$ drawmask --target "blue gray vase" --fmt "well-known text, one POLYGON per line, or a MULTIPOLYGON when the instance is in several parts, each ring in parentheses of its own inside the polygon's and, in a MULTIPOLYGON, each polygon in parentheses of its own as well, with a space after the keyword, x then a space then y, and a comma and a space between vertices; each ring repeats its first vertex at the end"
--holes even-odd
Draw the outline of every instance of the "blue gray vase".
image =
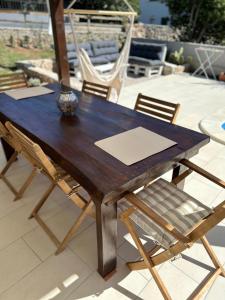
POLYGON ((60 94, 57 100, 57 105, 60 111, 66 116, 74 116, 79 102, 77 97, 75 93, 69 88, 65 86, 61 85, 61 89, 60 94))

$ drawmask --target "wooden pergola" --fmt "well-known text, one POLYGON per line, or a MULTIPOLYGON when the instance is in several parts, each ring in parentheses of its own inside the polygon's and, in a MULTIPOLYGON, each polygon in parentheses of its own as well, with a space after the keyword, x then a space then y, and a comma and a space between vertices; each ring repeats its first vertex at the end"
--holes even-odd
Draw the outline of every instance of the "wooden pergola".
MULTIPOLYGON (((54 40, 55 50, 59 81, 63 81, 65 85, 69 86, 70 82, 69 67, 67 55, 66 41, 64 21, 64 14, 68 14, 70 10, 64 10, 64 0, 49 0, 49 4, 52 23, 52 27, 54 40)), ((84 12, 89 15, 95 14, 100 15, 105 14, 103 15, 122 16, 136 15, 136 11, 135 13, 132 8, 127 1, 128 0, 123 0, 126 4, 130 10, 129 12, 122 11, 118 12, 119 11, 106 11, 76 10, 72 10, 77 14, 84 14, 84 12)))
POLYGON ((52 22, 53 37, 54 39, 55 51, 57 66, 57 70, 59 78, 59 82, 60 81, 62 80, 65 85, 69 85, 70 83, 69 66, 67 57, 66 40, 65 32, 64 19, 64 0, 50 0, 49 2, 51 18, 52 22))

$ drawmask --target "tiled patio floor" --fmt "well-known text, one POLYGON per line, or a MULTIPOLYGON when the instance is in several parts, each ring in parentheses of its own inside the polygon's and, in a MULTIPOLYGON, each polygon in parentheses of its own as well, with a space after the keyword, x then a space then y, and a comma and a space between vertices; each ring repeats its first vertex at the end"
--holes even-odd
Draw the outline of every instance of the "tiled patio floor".
MULTIPOLYGON (((21 201, 13 202, 13 195, 1 181, 0 184, 0 300, 45 300, 52 299, 56 300, 95 299, 137 299, 154 300, 163 299, 150 275, 146 270, 142 271, 130 272, 125 265, 125 261, 137 258, 138 254, 130 238, 121 224, 119 226, 118 251, 118 266, 117 273, 106 283, 97 273, 95 225, 92 220, 87 220, 83 225, 78 234, 63 253, 58 256, 53 255, 55 248, 34 220, 27 219, 31 210, 48 184, 47 180, 39 174, 21 201)), ((173 75, 145 81, 138 80, 137 84, 129 85, 124 88, 119 103, 133 108, 136 96, 140 92, 167 100, 181 103, 181 110, 177 124, 198 130, 198 123, 201 118, 225 106, 225 85, 217 82, 190 77, 173 75)), ((160 273, 171 293, 173 299, 180 300, 186 299, 192 291, 210 270, 212 265, 201 245, 197 244, 185 252, 183 257, 160 266, 160 273)), ((79 212, 59 191, 55 190, 51 197, 51 201, 42 209, 42 216, 55 231, 60 239, 79 212)), ((225 146, 211 141, 193 160, 225 181, 225 146)), ((225 200, 225 191, 202 179, 197 175, 193 175, 186 181, 185 190, 208 205, 214 206, 220 201, 225 200)), ((222 263, 225 264, 225 220, 208 235, 209 240, 222 263)), ((19 159, 9 173, 9 177, 18 187, 29 172, 30 167, 23 159, 19 159)), ((204 299, 225 299, 225 279, 220 276, 206 295, 204 299)), ((0 165, 4 166, 4 158, 1 154, 0 165)), ((147 236, 141 236, 148 242, 147 236)), ((170 174, 165 175, 168 179, 170 174)))

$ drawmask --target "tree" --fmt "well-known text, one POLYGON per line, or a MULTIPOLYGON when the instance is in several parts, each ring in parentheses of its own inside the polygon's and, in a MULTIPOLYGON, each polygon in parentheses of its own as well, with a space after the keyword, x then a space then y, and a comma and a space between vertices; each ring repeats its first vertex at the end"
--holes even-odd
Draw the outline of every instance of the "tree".
MULTIPOLYGON (((99 9, 114 10, 118 10, 126 8, 127 9, 126 5, 124 4, 123 0, 104 0, 106 1, 98 0, 77 0, 75 7, 81 9, 99 9)), ((130 3, 136 12, 139 12, 140 8, 139 0, 129 0, 128 2, 130 3)), ((71 1, 67 0, 66 3, 70 3, 72 0, 71 1)))
POLYGON ((181 29, 181 39, 185 41, 199 42, 203 42, 220 43, 225 41, 225 0, 163 0, 161 1, 167 4, 171 14, 171 23, 172 25, 181 29))

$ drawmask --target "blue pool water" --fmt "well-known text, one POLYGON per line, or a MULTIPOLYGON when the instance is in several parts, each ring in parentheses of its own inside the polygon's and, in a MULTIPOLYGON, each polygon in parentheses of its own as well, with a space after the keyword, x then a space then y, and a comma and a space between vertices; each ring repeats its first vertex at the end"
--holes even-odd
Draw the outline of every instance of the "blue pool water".
POLYGON ((225 121, 221 126, 225 131, 225 121))

